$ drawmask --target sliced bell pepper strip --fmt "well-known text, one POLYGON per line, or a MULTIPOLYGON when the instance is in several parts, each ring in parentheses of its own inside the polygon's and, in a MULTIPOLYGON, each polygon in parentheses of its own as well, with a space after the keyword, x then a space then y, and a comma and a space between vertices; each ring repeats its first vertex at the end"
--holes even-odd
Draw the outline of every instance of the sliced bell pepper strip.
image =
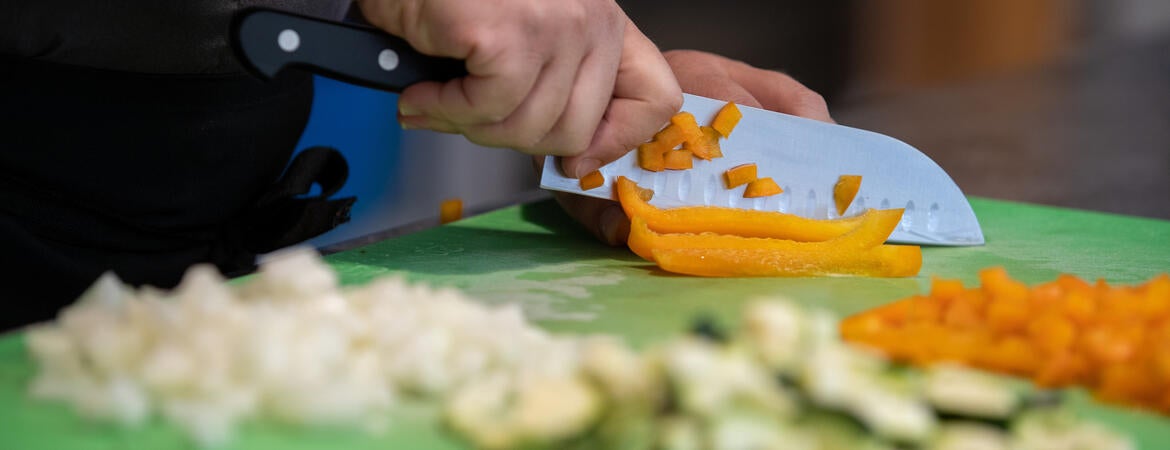
POLYGON ((872 248, 883 244, 890 234, 897 227, 903 212, 900 208, 888 210, 868 210, 861 216, 861 222, 857 228, 837 238, 825 241, 807 242, 769 238, 754 238, 712 233, 690 233, 660 234, 652 231, 643 217, 632 216, 628 246, 634 253, 646 260, 653 261, 652 252, 656 249, 688 248, 695 249, 754 249, 799 252, 804 251, 825 253, 844 252, 849 253, 872 248))
POLYGON ((724 137, 729 137, 732 131, 742 117, 742 115, 735 103, 729 102, 718 112, 712 122, 712 127, 720 133, 724 137))
POLYGON ((660 209, 646 202, 652 192, 638 187, 633 181, 620 176, 616 182, 619 199, 628 217, 641 216, 653 230, 662 233, 688 233, 709 232, 751 237, 789 239, 799 241, 823 241, 845 234, 858 226, 861 221, 860 217, 855 217, 827 220, 811 219, 784 213, 706 206, 660 209))
POLYGON ((862 178, 860 175, 841 175, 834 187, 834 200, 838 215, 843 215, 858 193, 862 178))
POLYGON ((668 272, 707 277, 787 277, 841 275, 853 275, 879 277, 906 277, 916 275, 921 268, 921 252, 919 246, 891 245, 883 245, 863 250, 850 250, 831 253, 810 250, 792 251, 768 249, 707 249, 679 248, 653 249, 652 254, 659 267, 668 272))
POLYGON ((766 197, 782 193, 783 191, 775 181, 769 177, 765 177, 763 178, 759 178, 748 183, 743 195, 746 198, 751 198, 766 197))

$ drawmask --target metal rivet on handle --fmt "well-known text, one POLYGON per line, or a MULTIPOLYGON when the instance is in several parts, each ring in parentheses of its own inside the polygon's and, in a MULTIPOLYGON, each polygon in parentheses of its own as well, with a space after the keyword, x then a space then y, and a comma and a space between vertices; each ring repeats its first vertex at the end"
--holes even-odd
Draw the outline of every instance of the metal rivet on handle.
POLYGON ((283 50, 290 53, 295 51, 299 48, 300 42, 299 34, 295 30, 289 29, 285 29, 278 34, 277 39, 278 46, 283 50))
POLYGON ((399 58, 397 53, 390 49, 383 49, 378 56, 378 64, 384 71, 392 71, 399 65, 399 58))

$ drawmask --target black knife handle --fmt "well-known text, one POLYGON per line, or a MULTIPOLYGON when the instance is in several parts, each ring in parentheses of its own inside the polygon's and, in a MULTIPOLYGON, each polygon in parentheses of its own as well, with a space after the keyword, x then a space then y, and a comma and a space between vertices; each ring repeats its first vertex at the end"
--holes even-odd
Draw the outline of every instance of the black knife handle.
POLYGON ((238 59, 249 69, 265 78, 272 78, 285 68, 294 67, 360 85, 393 92, 400 92, 409 85, 422 81, 446 81, 467 75, 463 62, 455 59, 428 56, 417 52, 405 41, 375 28, 331 21, 264 8, 248 8, 234 15, 231 30, 232 43, 238 59))

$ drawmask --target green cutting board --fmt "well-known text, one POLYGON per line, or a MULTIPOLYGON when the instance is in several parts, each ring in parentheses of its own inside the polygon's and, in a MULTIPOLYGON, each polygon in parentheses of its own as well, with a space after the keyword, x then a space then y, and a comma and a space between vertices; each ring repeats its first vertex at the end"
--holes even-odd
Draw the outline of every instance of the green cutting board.
MULTIPOLYGON (((1030 283, 1046 281, 1063 272, 1091 279, 1102 277, 1113 283, 1137 283, 1170 269, 1170 222, 980 199, 971 200, 987 237, 987 246, 967 248, 924 248, 924 267, 919 277, 907 279, 836 278, 780 279, 710 279, 675 276, 658 270, 622 249, 604 247, 585 234, 550 201, 504 209, 438 228, 328 256, 347 284, 363 283, 377 276, 400 273, 414 280, 457 287, 477 298, 490 303, 521 302, 529 315, 548 329, 565 332, 601 332, 618 334, 638 346, 680 331, 694 314, 708 313, 732 326, 742 305, 753 298, 782 296, 807 305, 816 305, 845 315, 922 291, 932 275, 960 279, 975 285, 979 268, 1002 265, 1015 277, 1030 283)), ((0 449, 155 449, 191 447, 175 429, 156 422, 139 430, 118 430, 77 419, 63 406, 32 402, 24 397, 24 387, 33 372, 18 335, 0 340, 0 449)), ((425 410, 402 415, 384 435, 372 437, 348 430, 303 430, 263 424, 248 424, 230 449, 250 450, 335 448, 340 449, 378 449, 399 448, 417 450, 463 448, 431 423, 425 410)), ((1143 449, 1170 449, 1170 419, 1096 404, 1080 391, 1071 400, 1084 413, 1131 433, 1143 449)))

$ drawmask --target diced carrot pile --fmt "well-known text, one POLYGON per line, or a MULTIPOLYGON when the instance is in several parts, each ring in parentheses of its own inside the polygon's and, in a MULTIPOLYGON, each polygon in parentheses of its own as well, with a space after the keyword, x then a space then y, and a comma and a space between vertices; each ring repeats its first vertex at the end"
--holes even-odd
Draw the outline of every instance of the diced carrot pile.
POLYGON ((896 359, 922 365, 948 361, 1029 378, 1042 387, 1085 386, 1103 401, 1131 405, 1170 415, 1170 275, 1162 274, 1136 286, 1111 286, 1102 280, 1092 284, 1072 275, 1062 274, 1056 280, 1030 287, 1010 277, 1001 267, 980 271, 981 287, 965 288, 960 281, 935 279, 928 294, 911 297, 849 317, 841 325, 841 334, 846 340, 876 349, 896 359))

